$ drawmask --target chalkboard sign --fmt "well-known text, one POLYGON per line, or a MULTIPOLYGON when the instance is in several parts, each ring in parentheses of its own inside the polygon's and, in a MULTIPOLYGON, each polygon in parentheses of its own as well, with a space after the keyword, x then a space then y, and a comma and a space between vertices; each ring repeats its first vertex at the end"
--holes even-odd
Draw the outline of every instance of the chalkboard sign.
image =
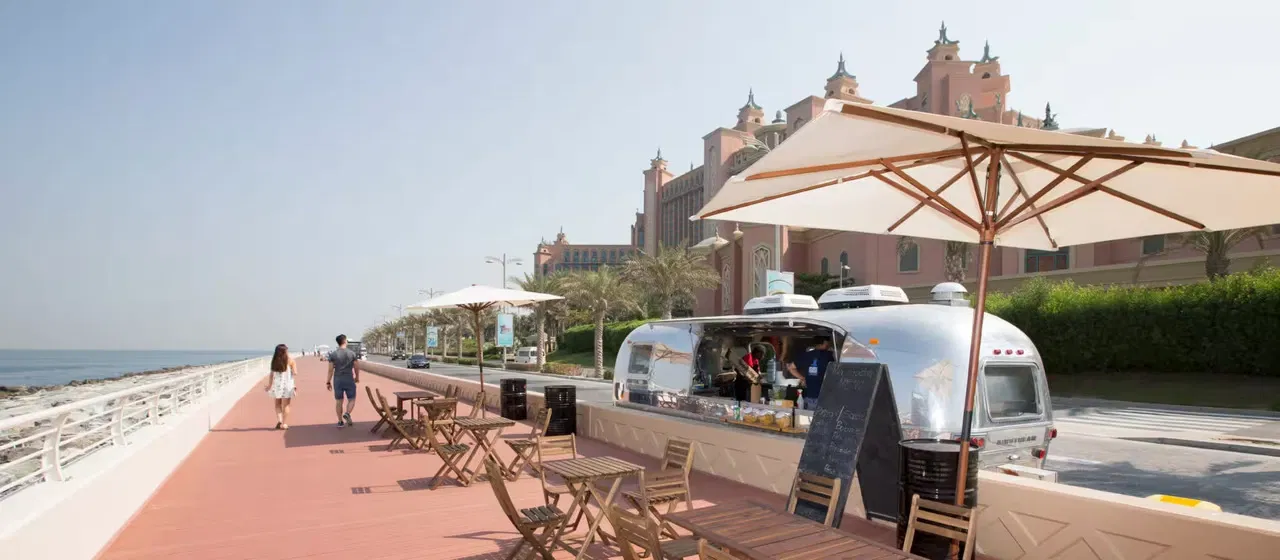
MULTIPOLYGON (((898 445, 901 438, 901 431, 887 366, 877 363, 840 363, 829 366, 824 378, 817 408, 814 412, 799 463, 799 471, 842 480, 843 489, 851 488, 854 471, 858 473, 863 502, 869 517, 897 521, 898 445)), ((800 500, 796 506, 796 514, 820 522, 826 519, 827 507, 800 500)), ((833 523, 838 527, 848 499, 847 490, 839 498, 833 523)))

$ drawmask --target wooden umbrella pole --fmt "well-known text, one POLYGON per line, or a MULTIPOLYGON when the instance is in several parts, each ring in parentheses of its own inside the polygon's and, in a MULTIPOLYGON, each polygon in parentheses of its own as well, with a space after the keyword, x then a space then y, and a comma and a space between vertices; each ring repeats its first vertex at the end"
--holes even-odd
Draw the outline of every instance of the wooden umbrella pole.
POLYGON ((482 418, 485 417, 485 409, 482 403, 486 388, 484 378, 483 349, 484 338, 483 334, 483 326, 481 318, 481 307, 477 306, 472 308, 477 340, 477 364, 479 368, 479 380, 480 386, 476 404, 481 406, 480 414, 482 418))

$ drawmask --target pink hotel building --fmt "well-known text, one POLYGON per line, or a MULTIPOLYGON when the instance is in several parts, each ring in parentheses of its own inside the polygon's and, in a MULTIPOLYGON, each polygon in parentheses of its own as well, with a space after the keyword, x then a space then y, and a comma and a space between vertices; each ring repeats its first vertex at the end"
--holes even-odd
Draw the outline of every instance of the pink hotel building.
MULTIPOLYGON (((721 273, 721 287, 698 294, 697 315, 740 313, 745 301, 764 292, 766 269, 839 275, 843 266, 851 282, 903 286, 913 298, 927 297, 929 288, 944 280, 944 242, 921 239, 900 253, 897 236, 781 227, 758 224, 687 220, 734 175, 740 172, 818 114, 827 98, 873 103, 859 95, 857 80, 840 56, 835 72, 826 81, 823 97, 809 96, 776 113, 770 122, 750 92, 733 128, 718 127, 703 137, 703 163, 678 176, 669 171, 660 151, 644 172, 643 212, 636 214, 629 245, 572 245, 561 232, 553 243, 540 242, 534 256, 536 273, 590 269, 616 263, 639 250, 652 253, 661 245, 687 245, 705 249, 711 265, 721 273)), ((1167 247, 1164 236, 1062 248, 1053 252, 996 247, 992 262, 993 289, 1010 289, 1031 276, 1069 277, 1080 283, 1136 283, 1135 264, 1145 255, 1152 255, 1140 274, 1143 283, 1185 283, 1204 279, 1202 260, 1189 250, 1167 247)), ((1031 118, 1006 106, 1011 79, 1001 71, 999 59, 985 45, 980 60, 962 60, 959 42, 949 38, 944 24, 915 77, 916 95, 891 103, 891 107, 968 117, 1018 126, 1058 130, 1047 104, 1044 118, 1031 118)), ((1214 146, 1215 150, 1280 162, 1280 128, 1214 146)), ((1259 259, 1278 254, 1274 241, 1263 250, 1242 244, 1233 255, 1233 269, 1246 268, 1259 259)), ((1061 131, 1124 140, 1108 128, 1085 128, 1061 131)), ((1280 234, 1280 228, 1272 227, 1272 236, 1280 234)), ((1158 144, 1149 135, 1144 143, 1158 144)))

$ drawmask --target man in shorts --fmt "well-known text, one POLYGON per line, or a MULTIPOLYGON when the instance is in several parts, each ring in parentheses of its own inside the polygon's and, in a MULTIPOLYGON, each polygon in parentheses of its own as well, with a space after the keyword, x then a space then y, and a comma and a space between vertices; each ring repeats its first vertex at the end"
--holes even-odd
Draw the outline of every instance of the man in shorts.
POLYGON ((339 334, 336 338, 338 348, 331 352, 328 357, 329 369, 325 388, 334 390, 335 401, 335 411, 338 417, 337 428, 353 425, 351 415, 356 403, 356 385, 359 380, 358 357, 355 352, 347 348, 347 336, 339 334), (344 395, 346 400, 344 409, 344 395))

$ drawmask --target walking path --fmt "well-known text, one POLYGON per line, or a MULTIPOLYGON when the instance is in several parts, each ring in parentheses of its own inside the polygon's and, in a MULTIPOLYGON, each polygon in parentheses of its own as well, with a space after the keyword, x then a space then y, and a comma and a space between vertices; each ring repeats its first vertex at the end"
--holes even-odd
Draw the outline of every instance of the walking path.
MULTIPOLYGON (((256 387, 243 397, 98 557, 103 560, 178 558, 186 560, 306 558, 325 559, 501 559, 519 539, 485 482, 462 488, 451 480, 435 491, 425 489, 440 462, 436 455, 386 449, 386 440, 369 432, 376 415, 366 399, 364 385, 380 389, 385 396, 411 387, 372 375, 363 375, 353 428, 335 428, 332 394, 324 389, 325 365, 311 357, 299 360, 299 389, 288 431, 276 431, 270 398, 256 387)), ((761 500, 781 507, 785 498, 723 479, 694 473, 694 507, 745 499, 761 500)), ((651 468, 658 466, 654 459, 579 437, 579 452, 588 456, 610 455, 651 468)), ((525 475, 508 486, 517 507, 530 507, 543 501, 538 480, 525 475)), ((893 532, 847 516, 843 527, 891 544, 893 532)), ((596 545, 590 557, 607 559, 618 550, 596 545)), ((529 428, 524 423, 506 431, 504 436, 524 436, 529 428)), ((499 443, 499 452, 510 459, 509 448, 499 443)), ((470 411, 468 406, 459 404, 460 415, 470 411)), ((556 558, 571 557, 561 551, 556 558)))

